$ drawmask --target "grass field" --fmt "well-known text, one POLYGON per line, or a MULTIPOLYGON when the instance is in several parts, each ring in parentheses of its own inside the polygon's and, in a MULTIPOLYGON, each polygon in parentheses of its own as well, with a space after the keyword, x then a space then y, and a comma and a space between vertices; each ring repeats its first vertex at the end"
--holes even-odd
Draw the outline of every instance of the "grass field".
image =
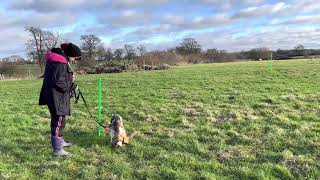
POLYGON ((103 119, 109 121, 110 113, 118 113, 123 116, 127 132, 132 135, 131 144, 117 150, 112 150, 105 134, 99 139, 97 135, 97 125, 91 120, 82 102, 72 105, 73 113, 68 122, 64 135, 65 139, 73 141, 75 145, 67 149, 74 157, 56 159, 51 156, 49 121, 49 114, 46 107, 39 107, 37 103, 42 80, 0 81, 0 179, 54 179, 182 179, 275 179, 320 178, 320 63, 302 60, 300 61, 278 61, 273 63, 273 69, 270 73, 268 62, 252 62, 180 66, 172 70, 162 71, 137 72, 114 74, 87 75, 78 77, 77 81, 93 111, 97 112, 97 78, 103 78, 103 119))

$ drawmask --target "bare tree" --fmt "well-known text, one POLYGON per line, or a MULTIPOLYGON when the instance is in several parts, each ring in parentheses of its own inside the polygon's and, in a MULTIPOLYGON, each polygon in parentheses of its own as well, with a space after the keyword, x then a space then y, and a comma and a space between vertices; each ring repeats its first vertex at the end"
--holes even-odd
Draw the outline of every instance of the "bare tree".
POLYGON ((205 56, 209 61, 211 63, 217 60, 218 58, 219 50, 218 50, 214 48, 212 49, 207 49, 205 53, 205 56))
POLYGON ((303 52, 303 56, 306 58, 308 58, 310 54, 310 49, 304 49, 303 52))
POLYGON ((185 38, 180 44, 180 46, 176 47, 177 52, 180 54, 185 55, 192 54, 196 54, 201 52, 201 45, 198 44, 198 43, 195 39, 191 38, 185 38))
MULTIPOLYGON (((5 61, 0 61, 0 80, 4 79, 6 75, 7 76, 11 76, 17 73, 17 69, 18 71, 16 63, 5 61)), ((7 58, 2 58, 5 59, 7 58)))
POLYGON ((144 55, 147 51, 145 46, 141 44, 135 48, 138 50, 138 54, 141 58, 142 55, 143 57, 144 55))
POLYGON ((21 64, 25 62, 26 60, 22 57, 19 55, 11 55, 10 57, 10 61, 13 62, 15 62, 17 64, 21 64))
POLYGON ((44 39, 44 45, 46 49, 46 50, 50 50, 58 45, 60 40, 60 33, 58 32, 47 31, 43 31, 44 39))
POLYGON ((57 46, 60 40, 60 35, 59 33, 55 33, 51 31, 47 30, 43 30, 39 27, 27 26, 26 28, 25 26, 25 31, 29 32, 31 37, 30 38, 26 43, 27 55, 37 62, 37 64, 39 64, 41 72, 42 74, 43 70, 45 61, 44 60, 44 52, 49 51, 53 48, 57 46))
POLYGON ((124 53, 124 50, 121 48, 119 48, 114 51, 114 55, 115 59, 116 59, 120 61, 121 60, 124 53))
POLYGON ((101 43, 101 39, 98 37, 94 35, 90 34, 88 35, 83 35, 81 36, 81 40, 83 41, 82 45, 82 49, 87 52, 87 57, 92 60, 93 60, 95 55, 96 55, 97 49, 97 48, 101 43))
POLYGON ((294 47, 295 51, 297 56, 301 56, 305 54, 304 53, 305 48, 302 44, 298 44, 298 45, 294 47))
POLYGON ((131 60, 135 58, 136 54, 134 47, 131 45, 126 44, 124 45, 125 55, 126 59, 127 58, 129 64, 130 60, 131 60))
POLYGON ((114 53, 113 53, 111 48, 108 48, 106 51, 105 56, 105 60, 110 61, 113 59, 114 55, 114 53))
POLYGON ((25 31, 29 32, 31 37, 26 43, 27 47, 27 51, 29 56, 32 55, 36 60, 40 67, 41 73, 43 72, 44 62, 45 43, 44 32, 39 28, 30 26, 26 26, 28 27, 25 27, 25 31))
POLYGON ((175 53, 175 48, 168 48, 166 51, 169 53, 175 53))
POLYGON ((298 44, 298 45, 294 47, 294 49, 299 50, 303 50, 304 48, 304 46, 302 44, 298 44))
POLYGON ((106 49, 105 48, 102 43, 98 45, 97 50, 97 60, 101 61, 104 60, 105 60, 106 49))
POLYGON ((270 51, 271 52, 268 48, 256 48, 254 49, 250 49, 252 50, 248 51, 249 55, 248 57, 251 59, 256 60, 262 59, 265 60, 269 59, 270 55, 270 51))

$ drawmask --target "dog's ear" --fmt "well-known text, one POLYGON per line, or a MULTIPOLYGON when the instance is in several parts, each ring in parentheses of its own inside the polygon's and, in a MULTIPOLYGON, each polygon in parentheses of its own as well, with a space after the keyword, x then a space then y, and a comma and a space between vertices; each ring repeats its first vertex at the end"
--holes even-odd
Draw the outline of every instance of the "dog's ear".
POLYGON ((114 119, 114 114, 112 114, 110 122, 110 127, 113 123, 114 119))
POLYGON ((122 127, 122 123, 121 120, 116 120, 114 124, 115 124, 115 126, 119 128, 122 127))

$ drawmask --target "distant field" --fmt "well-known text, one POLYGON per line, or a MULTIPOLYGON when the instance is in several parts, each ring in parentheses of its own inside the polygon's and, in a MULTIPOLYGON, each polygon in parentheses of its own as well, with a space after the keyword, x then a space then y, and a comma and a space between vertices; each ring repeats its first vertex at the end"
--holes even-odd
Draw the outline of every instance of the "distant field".
POLYGON ((103 118, 108 122, 111 113, 118 113, 123 116, 127 132, 134 135, 129 145, 117 150, 112 150, 104 133, 100 141, 97 136, 97 125, 91 120, 82 102, 72 106, 73 111, 65 130, 65 139, 72 141, 76 144, 68 149, 74 156, 68 159, 54 159, 51 155, 49 123, 49 114, 46 107, 39 107, 37 103, 42 80, 0 81, 0 179, 54 179, 97 179, 219 179, 223 178, 250 179, 298 179, 303 178, 320 179, 320 65, 318 61, 299 60, 295 61, 277 61, 272 64, 272 73, 268 62, 249 62, 179 66, 173 70, 159 71, 137 72, 114 74, 86 75, 78 77, 77 81, 89 103, 93 112, 97 112, 97 78, 103 78, 103 118))

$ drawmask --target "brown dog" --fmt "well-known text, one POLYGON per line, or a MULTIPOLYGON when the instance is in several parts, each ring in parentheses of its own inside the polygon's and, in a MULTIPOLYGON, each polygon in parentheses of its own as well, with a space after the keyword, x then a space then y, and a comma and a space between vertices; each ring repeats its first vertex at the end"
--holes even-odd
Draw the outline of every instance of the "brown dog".
POLYGON ((121 147, 123 143, 124 144, 129 144, 129 138, 128 138, 125 130, 123 125, 123 121, 121 116, 117 114, 113 114, 111 118, 110 124, 108 129, 107 132, 109 132, 111 137, 111 143, 113 148, 121 147))

